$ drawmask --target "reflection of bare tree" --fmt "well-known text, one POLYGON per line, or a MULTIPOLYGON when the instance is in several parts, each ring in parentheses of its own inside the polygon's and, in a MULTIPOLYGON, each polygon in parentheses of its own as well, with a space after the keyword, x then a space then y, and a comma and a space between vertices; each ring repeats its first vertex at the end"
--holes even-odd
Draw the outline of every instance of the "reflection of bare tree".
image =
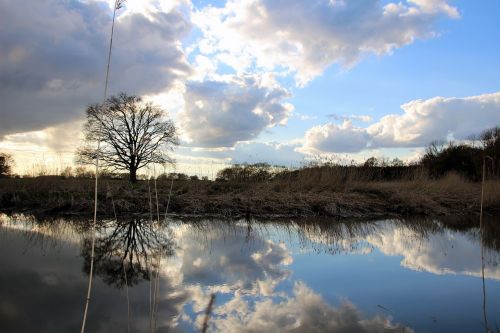
MULTIPOLYGON (((102 235, 95 240, 95 248, 94 269, 97 275, 101 277, 107 284, 121 288, 127 284, 130 286, 135 285, 144 280, 149 280, 151 276, 151 272, 157 269, 158 261, 152 257, 161 256, 169 256, 173 254, 174 246, 173 240, 166 230, 144 220, 130 220, 128 221, 114 221, 103 228, 102 235)), ((84 269, 87 273, 90 269, 91 243, 91 239, 85 239, 82 248, 82 255, 84 258, 84 269)))

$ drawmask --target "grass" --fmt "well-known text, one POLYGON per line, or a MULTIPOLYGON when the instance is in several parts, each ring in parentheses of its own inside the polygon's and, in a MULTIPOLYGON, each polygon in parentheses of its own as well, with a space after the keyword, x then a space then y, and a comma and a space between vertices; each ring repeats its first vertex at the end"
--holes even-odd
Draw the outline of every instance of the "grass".
MULTIPOLYGON (((139 214, 150 214, 149 190, 158 194, 158 211, 163 212, 168 208, 170 214, 197 216, 238 217, 244 216, 261 217, 301 217, 324 216, 340 218, 373 218, 419 216, 460 216, 479 214, 481 183, 468 181, 453 173, 434 181, 417 172, 393 180, 379 180, 372 175, 367 175, 353 169, 347 169, 340 173, 334 168, 321 167, 282 172, 273 178, 225 180, 217 181, 161 178, 156 181, 156 190, 148 187, 148 181, 138 181, 135 185, 120 179, 100 179, 98 215, 112 215, 115 208, 118 215, 139 214), (167 202, 171 191, 171 201, 167 202)), ((43 215, 90 214, 93 207, 94 181, 90 179, 51 177, 20 179, 0 179, 0 210, 6 212, 25 212, 43 215)), ((500 211, 500 180, 490 180, 485 182, 484 210, 486 215, 498 215, 500 211)), ((369 172, 380 172, 376 169, 369 172)))

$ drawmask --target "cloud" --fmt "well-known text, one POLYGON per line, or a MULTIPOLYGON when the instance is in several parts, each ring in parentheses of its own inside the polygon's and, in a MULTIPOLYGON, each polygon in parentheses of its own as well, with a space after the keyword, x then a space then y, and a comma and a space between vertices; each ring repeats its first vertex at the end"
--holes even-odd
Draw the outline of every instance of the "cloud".
MULTIPOLYGON (((402 256, 401 265, 410 269, 418 271, 424 271, 438 275, 453 274, 481 277, 481 263, 479 255, 481 251, 478 239, 471 233, 458 232, 445 229, 442 233, 432 233, 426 238, 409 228, 401 227, 386 227, 380 230, 378 234, 368 235, 366 240, 381 250, 384 254, 394 256, 402 256)), ((500 266, 498 266, 500 259, 499 253, 488 249, 485 253, 485 278, 500 280, 500 266)))
POLYGON ((368 135, 364 129, 353 126, 352 121, 346 119, 341 126, 331 123, 314 127, 307 131, 305 135, 305 142, 306 142, 304 151, 308 151, 312 152, 316 151, 327 152, 344 152, 348 153, 357 152, 367 147, 368 135))
POLYGON ((343 121, 348 120, 364 122, 370 122, 374 119, 371 116, 367 115, 347 115, 349 116, 344 115, 340 115, 332 113, 333 114, 327 114, 326 117, 331 118, 338 121, 342 120, 343 121))
POLYGON ((57 153, 67 152, 72 152, 75 146, 79 144, 82 139, 82 130, 83 124, 79 121, 66 123, 51 127, 46 128, 43 130, 26 132, 8 135, 5 136, 4 140, 0 145, 0 147, 6 147, 15 150, 27 150, 28 152, 36 147, 36 151, 53 151, 57 153))
POLYGON ((180 160, 190 157, 191 158, 202 160, 213 160, 224 161, 227 163, 238 164, 247 163, 251 164, 256 163, 268 163, 272 165, 282 165, 286 166, 295 165, 304 159, 305 154, 295 151, 299 147, 299 143, 256 142, 256 141, 237 142, 234 147, 226 148, 215 148, 181 147, 177 150, 177 155, 180 160))
POLYGON ((283 245, 260 237, 252 238, 252 244, 247 244, 250 236, 248 228, 240 225, 232 228, 226 224, 219 224, 219 231, 212 227, 199 229, 202 233, 198 235, 196 228, 191 228, 188 234, 183 234, 179 240, 184 246, 181 253, 177 253, 182 257, 182 263, 180 269, 185 284, 203 285, 223 293, 255 294, 266 295, 270 294, 276 285, 287 277, 289 273, 285 266, 290 265, 293 260, 288 249, 283 245), (229 237, 220 237, 225 234, 232 235, 229 237), (208 247, 211 251, 209 256, 207 252, 208 247))
POLYGON ((182 129, 189 138, 191 146, 208 147, 231 147, 237 142, 250 140, 255 138, 264 130, 271 127, 285 124, 293 109, 292 105, 282 101, 290 96, 289 92, 277 85, 271 85, 261 77, 249 75, 225 77, 225 80, 210 80, 199 82, 187 82, 185 96, 185 109, 179 116, 182 129))
MULTIPOLYGON (((9 222, 2 226, 2 233, 9 240, 0 242, 0 249, 3 254, 12 254, 0 256, 0 263, 3 268, 0 280, 3 286, 10 286, 2 289, 2 296, 0 300, 0 320, 3 332, 63 332, 80 330, 82 317, 81 311, 74 311, 83 307, 82 297, 87 289, 88 276, 82 272, 82 262, 78 256, 80 252, 79 243, 81 239, 78 232, 65 221, 53 221, 50 226, 31 225, 23 218, 21 224, 28 224, 28 228, 12 228, 9 222), (22 261, 18 255, 23 248, 22 261)), ((134 320, 127 321, 127 305, 124 299, 124 290, 106 287, 101 280, 96 277, 86 326, 89 332, 124 332, 128 329, 132 332, 142 332, 149 322, 150 312, 149 283, 143 283, 128 289, 134 320)), ((188 301, 186 293, 172 286, 171 281, 163 277, 160 282, 160 293, 157 312, 162 314, 158 319, 158 332, 176 331, 177 319, 183 305, 188 301)))
POLYGON ((455 97, 450 98, 438 97, 425 100, 414 100, 401 106, 404 113, 399 115, 395 114, 386 115, 377 122, 365 128, 354 126, 350 120, 345 120, 342 125, 330 123, 313 127, 306 132, 304 146, 302 150, 310 153, 319 152, 358 152, 365 149, 411 147, 423 147, 435 140, 446 140, 450 138, 458 140, 466 140, 470 135, 477 134, 486 129, 500 124, 500 92, 463 98, 455 97))
POLYGON ((443 0, 415 0, 386 3, 382 1, 339 1, 323 0, 312 2, 296 0, 231 0, 222 8, 208 6, 192 14, 193 21, 201 30, 203 35, 197 47, 202 54, 213 56, 221 63, 229 66, 240 72, 252 69, 274 70, 280 69, 287 73, 294 73, 296 82, 300 87, 317 76, 332 64, 339 64, 347 68, 353 66, 366 54, 387 54, 398 48, 412 43, 415 39, 435 36, 434 23, 442 16, 456 18, 460 16, 458 10, 443 0))
POLYGON ((344 300, 339 307, 333 307, 323 301, 321 296, 313 291, 301 282, 296 282, 291 296, 284 297, 281 301, 276 303, 269 299, 257 301, 253 305, 242 298, 237 298, 218 307, 214 311, 214 317, 211 321, 214 331, 227 332, 349 332, 386 332, 403 331, 414 332, 410 329, 391 322, 387 317, 377 316, 370 318, 364 318, 354 304, 344 300))
MULTIPOLYGON (((0 131, 0 138, 7 134, 32 131, 83 118, 83 110, 88 104, 100 101, 102 97, 106 58, 111 20, 110 9, 97 2, 50 0, 42 2, 34 0, 24 1, 5 0, 0 3, 0 21, 8 28, 0 30, 0 97, 2 101, 0 131)), ((110 92, 125 91, 138 94, 156 93, 168 89, 175 81, 184 77, 190 73, 190 67, 186 60, 179 40, 189 32, 191 26, 180 11, 173 9, 169 12, 155 11, 146 15, 136 12, 120 16, 116 22, 110 81, 110 92)))
POLYGON ((455 139, 462 140, 487 128, 500 124, 500 92, 461 98, 451 98, 437 97, 426 100, 416 100, 402 105, 404 115, 388 115, 384 117, 377 123, 369 127, 367 132, 373 139, 375 146, 383 147, 398 146, 416 147, 426 145, 435 140, 440 139, 444 140, 451 135, 455 139))

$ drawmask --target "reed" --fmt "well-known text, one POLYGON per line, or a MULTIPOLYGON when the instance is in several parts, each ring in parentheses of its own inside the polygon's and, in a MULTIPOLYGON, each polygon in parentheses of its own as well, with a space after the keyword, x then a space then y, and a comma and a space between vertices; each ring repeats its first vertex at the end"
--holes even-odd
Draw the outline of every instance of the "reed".
POLYGON ((208 324, 209 318, 211 314, 213 306, 215 299, 215 294, 211 294, 209 302, 205 311, 205 315, 201 331, 202 333, 206 333, 208 329, 208 324))
MULTIPOLYGON (((98 190, 99 166, 100 140, 98 144, 96 156, 95 178, 94 201, 94 214, 92 226, 91 244, 91 259, 87 295, 81 329, 81 333, 85 333, 85 328, 90 300, 92 287, 94 259, 95 243, 95 228, 97 220, 98 198, 98 190)), ((106 102, 109 79, 109 73, 111 61, 112 46, 113 40, 115 20, 117 10, 123 7, 125 0, 116 0, 114 5, 109 47, 107 62, 103 98, 103 102, 106 102)))
POLYGON ((486 175, 486 160, 489 159, 494 165, 494 159, 489 156, 485 155, 483 159, 482 172, 481 192, 480 215, 480 226, 481 258, 481 272, 482 280, 483 302, 483 319, 484 323, 485 333, 489 333, 490 332, 488 324, 487 314, 486 293, 485 277, 484 272, 485 267, 484 260, 484 239, 485 241, 484 232, 483 210, 484 200, 485 181, 486 175))

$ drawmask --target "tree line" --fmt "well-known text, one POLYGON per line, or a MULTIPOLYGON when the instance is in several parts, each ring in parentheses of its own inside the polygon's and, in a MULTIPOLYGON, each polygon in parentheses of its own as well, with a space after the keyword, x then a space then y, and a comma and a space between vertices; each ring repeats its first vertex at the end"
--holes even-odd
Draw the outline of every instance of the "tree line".
MULTIPOLYGON (((176 126, 163 109, 149 102, 144 102, 140 97, 122 93, 107 99, 104 103, 91 105, 86 110, 86 121, 84 127, 84 141, 76 154, 76 161, 80 166, 73 172, 71 168, 66 168, 60 175, 64 177, 90 178, 95 176, 95 172, 89 170, 83 165, 95 165, 99 159, 99 175, 109 178, 127 178, 132 182, 137 182, 139 171, 150 164, 173 164, 174 160, 171 154, 173 147, 179 144, 178 133, 176 126)), ((464 142, 433 142, 427 147, 423 156, 417 163, 407 164, 396 158, 392 160, 372 157, 360 164, 342 165, 330 162, 324 163, 310 163, 300 169, 316 170, 328 168, 337 172, 343 177, 354 177, 359 181, 392 180, 410 178, 423 170, 429 178, 436 179, 454 172, 469 180, 474 181, 481 179, 483 163, 488 176, 498 178, 500 170, 500 127, 496 126, 484 131, 464 142)), ((256 164, 237 164, 219 171, 216 180, 223 181, 265 181, 275 178, 292 177, 301 172, 265 163, 256 164)), ((0 178, 11 175, 13 162, 12 155, 0 153, 0 178)), ((160 179, 197 180, 197 177, 178 173, 162 175, 160 179)))
POLYGON ((317 177, 324 172, 336 173, 341 180, 370 181, 384 181, 411 180, 422 176, 432 179, 438 179, 452 172, 458 174, 469 181, 477 181, 481 179, 484 162, 486 177, 498 179, 500 175, 500 127, 494 127, 484 131, 478 135, 471 136, 466 142, 433 142, 427 147, 423 156, 419 161, 408 164, 397 158, 392 159, 371 157, 361 163, 348 165, 331 162, 312 162, 298 169, 293 170, 277 166, 272 166, 266 163, 248 164, 238 164, 219 171, 217 175, 217 181, 235 181, 239 182, 254 181, 266 181, 278 179, 297 179, 303 177, 317 177))

